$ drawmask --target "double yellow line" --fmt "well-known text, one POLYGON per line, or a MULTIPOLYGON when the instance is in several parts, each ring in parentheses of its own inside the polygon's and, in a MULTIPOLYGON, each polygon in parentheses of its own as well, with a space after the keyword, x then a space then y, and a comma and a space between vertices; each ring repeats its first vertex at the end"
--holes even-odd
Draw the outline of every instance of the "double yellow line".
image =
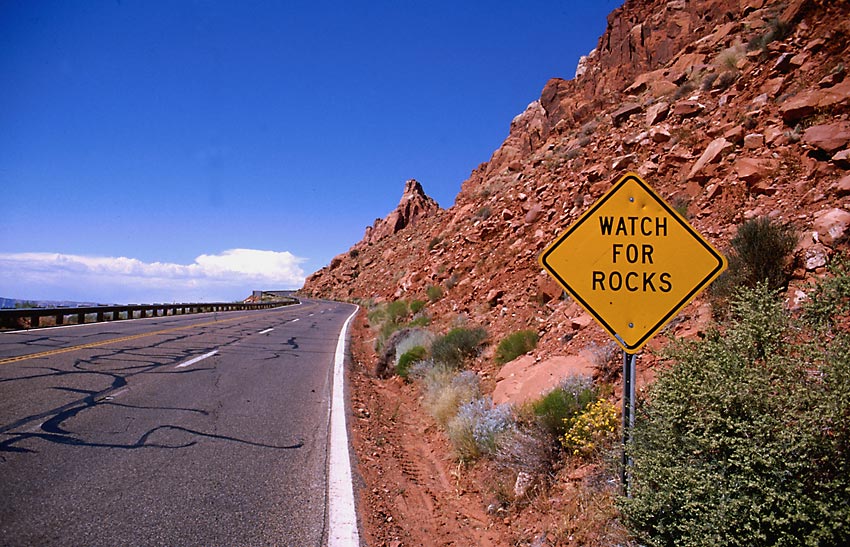
POLYGON ((146 337, 172 333, 183 330, 194 328, 235 321, 244 318, 244 316, 211 321, 189 325, 116 338, 95 342, 45 351, 37 353, 5 358, 0 359, 0 365, 8 364, 32 359, 36 359, 66 353, 103 346, 110 344, 134 340, 146 337))

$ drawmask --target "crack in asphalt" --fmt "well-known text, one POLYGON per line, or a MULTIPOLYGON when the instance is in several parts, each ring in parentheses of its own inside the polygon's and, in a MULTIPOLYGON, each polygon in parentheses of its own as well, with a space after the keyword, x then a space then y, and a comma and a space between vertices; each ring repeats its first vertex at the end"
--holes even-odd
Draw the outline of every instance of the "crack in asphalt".
POLYGON ((292 450, 302 448, 305 442, 300 440, 290 445, 275 445, 257 442, 230 436, 208 433, 174 425, 160 425, 142 434, 136 442, 127 444, 90 442, 65 434, 48 431, 44 433, 33 432, 9 434, 12 438, 0 443, 0 452, 35 453, 37 451, 27 448, 14 446, 23 441, 34 438, 53 443, 81 447, 121 449, 133 450, 145 448, 177 449, 190 447, 196 445, 198 440, 190 440, 181 444, 170 444, 149 442, 149 438, 157 432, 169 430, 186 433, 191 436, 238 443, 243 445, 276 450, 292 450))
MULTIPOLYGON (((241 323, 235 332, 223 332, 218 328, 213 331, 213 325, 202 326, 194 333, 168 334, 144 347, 146 351, 152 348, 169 350, 152 362, 150 355, 137 348, 97 348, 102 354, 86 359, 76 359, 70 371, 51 367, 39 367, 43 372, 10 378, 0 379, 0 385, 44 378, 66 379, 75 377, 104 376, 110 381, 109 386, 101 390, 88 390, 57 385, 53 389, 83 395, 82 398, 52 409, 21 418, 8 425, 0 425, 0 435, 10 437, 0 443, 0 452, 37 452, 17 445, 29 439, 39 439, 47 442, 86 447, 130 449, 147 448, 183 448, 196 444, 197 439, 180 444, 150 443, 150 437, 156 432, 165 430, 180 431, 197 437, 221 440, 272 449, 297 449, 304 445, 303 441, 281 446, 262 443, 214 433, 207 433, 169 424, 158 426, 143 434, 137 441, 128 444, 91 442, 80 438, 66 428, 64 423, 84 412, 100 406, 109 405, 146 410, 176 410, 210 415, 207 410, 166 407, 145 407, 119 404, 109 399, 110 395, 127 386, 131 378, 147 374, 192 374, 216 369, 213 367, 199 367, 183 370, 168 370, 175 364, 189 359, 205 348, 191 348, 176 350, 166 346, 195 336, 212 336, 225 339, 215 346, 220 349, 236 345, 255 333, 256 329, 241 323), (11 432, 38 420, 45 420, 38 428, 42 431, 11 432), (116 365, 134 362, 126 367, 116 365), (109 370, 97 369, 109 365, 109 370)), ((49 344, 67 344, 68 340, 59 340, 51 336, 43 336, 24 342, 24 346, 56 348, 49 344)), ((295 337, 290 337, 283 351, 299 349, 295 337)), ((273 351, 271 360, 280 354, 273 351)), ((101 337, 108 333, 99 332, 96 336, 101 337)), ((6 460, 0 455, 0 461, 6 460)))

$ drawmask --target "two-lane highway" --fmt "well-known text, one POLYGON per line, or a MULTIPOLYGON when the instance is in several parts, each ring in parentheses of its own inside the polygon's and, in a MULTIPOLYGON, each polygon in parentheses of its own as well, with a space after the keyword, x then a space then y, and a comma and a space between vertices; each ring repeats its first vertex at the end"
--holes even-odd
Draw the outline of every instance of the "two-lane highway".
POLYGON ((167 317, 0 334, 0 546, 273 546, 281 545, 320 546, 326 539, 328 431, 334 357, 341 329, 354 306, 305 300, 301 305, 269 310, 167 317))

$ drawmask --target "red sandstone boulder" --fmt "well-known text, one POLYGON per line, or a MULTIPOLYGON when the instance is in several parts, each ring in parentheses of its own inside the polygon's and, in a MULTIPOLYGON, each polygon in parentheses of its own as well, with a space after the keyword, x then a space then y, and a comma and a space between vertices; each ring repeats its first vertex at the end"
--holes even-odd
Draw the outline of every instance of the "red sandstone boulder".
POLYGON ((780 113, 784 121, 789 124, 795 123, 801 119, 813 115, 818 111, 829 110, 850 106, 850 80, 846 80, 830 88, 820 89, 810 89, 798 94, 785 102, 780 108, 780 113))
POLYGON ((838 240, 845 236, 850 225, 850 212, 843 209, 833 208, 816 213, 813 228, 818 235, 818 239, 827 246, 831 246, 838 240))
POLYGON ((850 141, 850 122, 842 122, 837 123, 817 125, 812 126, 805 130, 802 137, 803 142, 831 154, 847 146, 850 141))

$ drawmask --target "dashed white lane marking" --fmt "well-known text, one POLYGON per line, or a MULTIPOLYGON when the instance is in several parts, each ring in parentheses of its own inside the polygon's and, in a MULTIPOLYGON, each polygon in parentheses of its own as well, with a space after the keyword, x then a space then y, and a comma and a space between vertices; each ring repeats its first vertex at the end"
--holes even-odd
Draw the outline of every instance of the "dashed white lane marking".
POLYGON ((274 328, 269 328, 259 332, 258 334, 265 334, 270 332, 274 330, 274 328))
POLYGON ((202 355, 180 364, 174 368, 182 368, 190 366, 198 362, 208 358, 218 353, 218 350, 214 350, 202 355))
POLYGON ((291 321, 292 322, 296 322, 300 320, 300 318, 296 318, 291 321))
POLYGON ((356 547, 360 545, 353 491, 352 478, 346 422, 346 412, 344 392, 344 364, 346 335, 350 323, 357 312, 356 309, 346 320, 341 330, 335 354, 331 418, 328 493, 328 510, 329 522, 328 547, 356 547))

